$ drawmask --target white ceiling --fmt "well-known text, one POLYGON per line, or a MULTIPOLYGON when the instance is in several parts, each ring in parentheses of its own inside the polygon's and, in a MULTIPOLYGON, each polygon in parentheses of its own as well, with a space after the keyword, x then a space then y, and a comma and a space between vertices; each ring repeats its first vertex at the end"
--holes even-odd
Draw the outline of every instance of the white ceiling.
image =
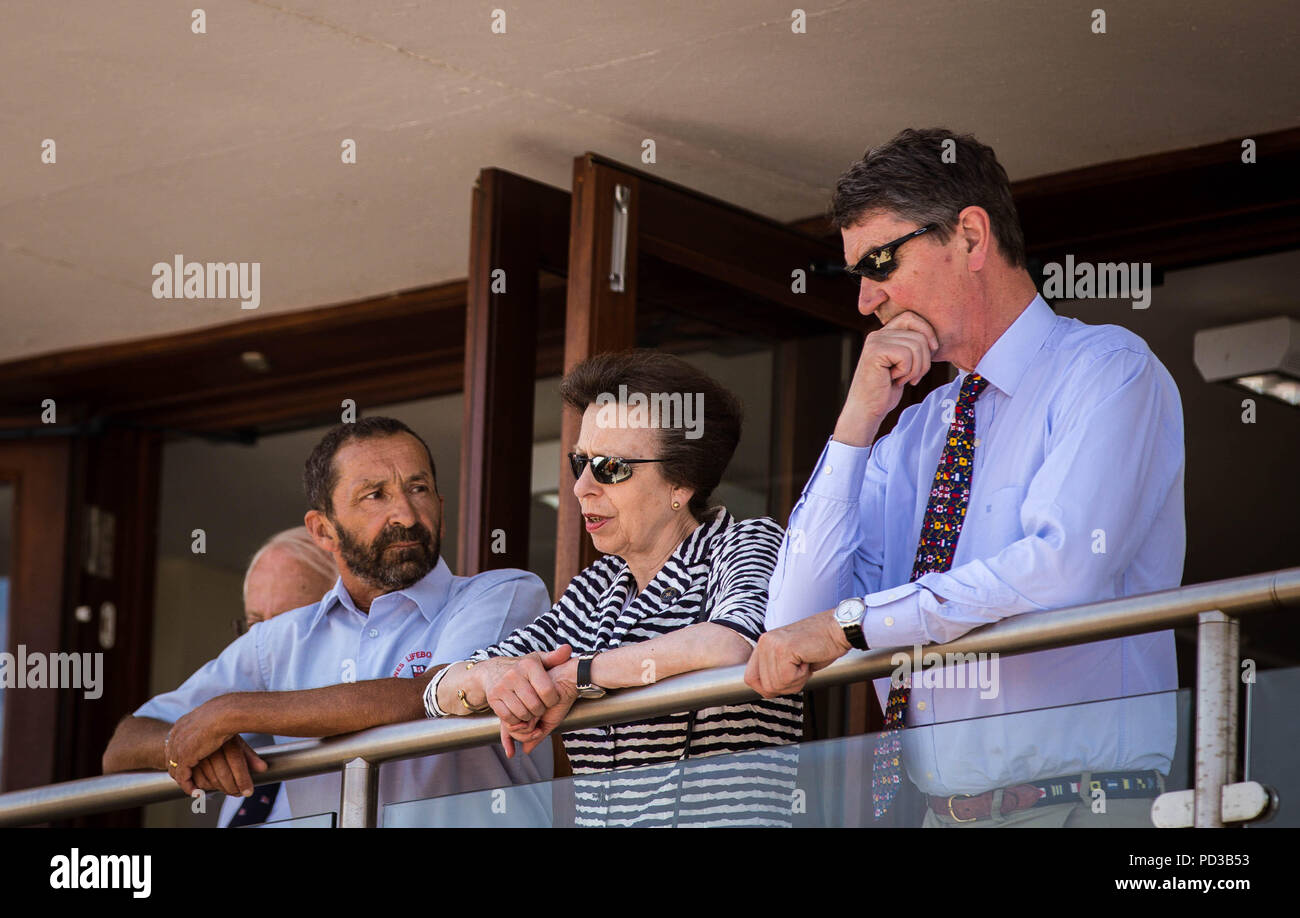
POLYGON ((910 125, 942 125, 973 132, 996 148, 1013 179, 1300 125, 1294 0, 1261 0, 1228 6, 1206 0, 1106 3, 1107 34, 1091 33, 1091 4, 1045 4, 1037 0, 876 0, 809 6, 807 35, 790 31, 791 3, 762 0, 611 2, 537 0, 517 6, 393 0, 234 0, 206 5, 207 35, 191 34, 189 5, 127 0, 110 4, 5 0, 0 18, 0 360, 318 306, 466 276, 470 188, 480 167, 499 166, 567 189, 574 156, 590 149, 785 221, 821 212, 835 176, 867 147, 910 125), (150 267, 179 253, 189 260, 261 262, 262 305, 243 312, 235 300, 155 300, 150 267), (506 7, 506 35, 490 32, 492 6, 506 7), (339 162, 343 138, 358 142, 358 164, 339 162), (657 141, 657 164, 638 162, 644 138, 657 141), (58 164, 39 161, 44 138, 57 141, 58 164))

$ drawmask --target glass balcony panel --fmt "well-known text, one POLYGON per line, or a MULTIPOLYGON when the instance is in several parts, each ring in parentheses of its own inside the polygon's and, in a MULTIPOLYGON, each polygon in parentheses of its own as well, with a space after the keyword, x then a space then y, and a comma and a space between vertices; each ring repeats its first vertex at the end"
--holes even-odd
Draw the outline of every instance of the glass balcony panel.
POLYGON ((1192 728, 1191 694, 1184 690, 910 727, 901 736, 906 775, 884 817, 874 815, 872 776, 879 736, 862 735, 573 776, 548 782, 390 804, 384 808, 381 825, 411 827, 599 827, 702 826, 838 827, 1151 826, 1150 806, 1159 792, 1189 787, 1192 728), (993 819, 993 792, 1000 788, 1003 813, 993 819), (1009 806, 1007 800, 1033 797, 1036 806, 1009 806))

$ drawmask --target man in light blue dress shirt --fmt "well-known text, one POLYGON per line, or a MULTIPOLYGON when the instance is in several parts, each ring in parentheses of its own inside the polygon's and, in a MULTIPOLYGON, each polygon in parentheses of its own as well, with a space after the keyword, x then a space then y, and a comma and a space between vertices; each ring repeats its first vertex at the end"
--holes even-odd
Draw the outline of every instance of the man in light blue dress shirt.
MULTIPOLYGON (((1140 338, 1121 327, 1089 325, 1053 314, 1027 273, 1023 238, 1005 174, 990 149, 968 137, 931 129, 904 132, 854 165, 838 182, 833 208, 848 263, 862 277, 858 309, 884 326, 867 337, 840 419, 793 513, 772 579, 765 634, 750 661, 746 680, 766 697, 799 690, 812 672, 857 646, 905 648, 953 640, 971 629, 1009 616, 1176 587, 1181 581, 1185 545, 1183 428, 1179 393, 1169 373, 1140 338), (950 567, 911 579, 922 521, 963 380, 973 372, 988 382, 977 398, 970 496, 950 567), (958 376, 903 412, 892 432, 876 441, 878 426, 900 400, 903 386, 921 381, 934 361, 951 362, 958 376), (849 622, 841 601, 861 598, 849 622)), ((905 772, 927 798, 926 824, 1030 822, 1076 826, 1098 809, 1143 823, 1155 790, 1141 775, 1168 775, 1176 739, 1173 692, 1177 687, 1173 633, 1167 631, 997 659, 997 688, 982 688, 975 663, 960 679, 913 679, 901 737, 905 772), (1023 786, 1060 778, 1065 794, 1028 806, 1023 786), (1089 775, 1118 774, 1109 802, 1090 806, 1089 775)), ((891 682, 882 678, 876 686, 883 709, 891 682)))
MULTIPOLYGON (((183 786, 247 795, 264 764, 239 734, 265 730, 251 723, 230 723, 219 749, 194 764, 177 765, 168 747, 171 725, 202 706, 215 719, 222 697, 237 693, 289 692, 360 680, 417 678, 433 663, 462 658, 528 624, 551 606, 544 584, 533 574, 516 570, 489 571, 470 578, 454 576, 441 559, 442 498, 437 495, 432 456, 425 443, 402 423, 389 418, 364 418, 328 432, 307 463, 306 480, 310 510, 304 520, 316 543, 335 558, 339 578, 320 601, 256 624, 177 689, 150 700, 120 724, 104 756, 104 772, 151 768, 168 770, 183 786)), ((552 773, 551 749, 539 747, 532 755, 507 759, 499 745, 491 745, 389 764, 380 769, 380 804, 548 780, 552 773)), ((337 811, 341 789, 338 774, 290 780, 284 787, 294 817, 337 811)), ((277 744, 316 734, 304 723, 298 736, 274 735, 277 744)))

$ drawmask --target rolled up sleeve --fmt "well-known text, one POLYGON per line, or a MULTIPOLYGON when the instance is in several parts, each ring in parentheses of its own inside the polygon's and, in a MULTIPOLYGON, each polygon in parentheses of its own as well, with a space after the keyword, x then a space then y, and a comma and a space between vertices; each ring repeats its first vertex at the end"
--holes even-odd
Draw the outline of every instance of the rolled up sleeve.
POLYGON ((709 612, 708 622, 730 628, 754 645, 763 632, 770 580, 782 541, 782 528, 771 519, 761 518, 738 522, 726 532, 715 554, 710 571, 710 595, 717 597, 709 612))

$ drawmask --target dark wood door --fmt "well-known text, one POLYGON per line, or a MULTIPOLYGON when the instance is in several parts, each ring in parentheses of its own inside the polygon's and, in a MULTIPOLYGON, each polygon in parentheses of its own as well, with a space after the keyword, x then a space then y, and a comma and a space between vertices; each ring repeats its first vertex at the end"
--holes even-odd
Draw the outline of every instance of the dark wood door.
POLYGON ((7 595, 4 635, 5 669, 3 697, 3 734, 0 738, 0 790, 8 791, 50 783, 56 780, 60 694, 67 690, 49 687, 48 673, 42 673, 39 686, 28 686, 28 675, 36 682, 34 667, 24 665, 37 655, 62 652, 65 535, 67 531, 69 442, 64 438, 0 440, 0 482, 4 554, 0 574, 6 579, 7 595))

